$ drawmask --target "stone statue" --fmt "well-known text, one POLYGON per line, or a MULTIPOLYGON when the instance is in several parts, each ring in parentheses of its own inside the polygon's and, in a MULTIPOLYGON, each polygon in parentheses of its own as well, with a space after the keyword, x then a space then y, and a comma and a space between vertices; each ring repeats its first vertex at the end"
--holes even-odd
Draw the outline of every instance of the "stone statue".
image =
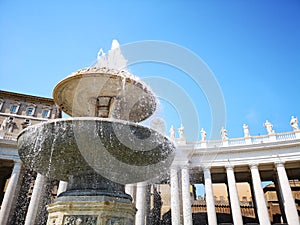
POLYGON ((228 139, 227 130, 223 127, 222 127, 220 132, 222 140, 228 139))
POLYGON ((244 136, 245 137, 250 137, 249 129, 247 124, 243 124, 244 136))
POLYGON ((296 119, 293 115, 290 122, 290 124, 292 127, 294 131, 299 131, 298 119, 296 116, 296 119))
POLYGON ((175 139, 175 129, 172 124, 171 127, 169 131, 170 133, 170 137, 171 139, 175 139))
POLYGON ((13 117, 9 117, 8 126, 7 130, 8 128, 8 132, 12 133, 16 125, 16 124, 13 120, 14 118, 13 117))
POLYGON ((184 128, 182 123, 181 126, 178 130, 179 136, 179 138, 185 138, 184 135, 184 128))
POLYGON ((207 137, 206 131, 202 128, 200 132, 201 132, 201 140, 204 141, 206 140, 206 135, 207 137))
POLYGON ((1 130, 2 130, 6 131, 8 127, 8 121, 9 117, 8 117, 4 119, 1 125, 0 131, 1 130))
POLYGON ((265 126, 268 133, 268 135, 273 134, 274 134, 273 126, 267 119, 265 123, 264 124, 264 128, 265 126))
POLYGON ((8 117, 6 118, 5 118, 1 125, 1 130, 2 130, 12 133, 16 125, 16 124, 13 120, 15 119, 12 117, 8 117))

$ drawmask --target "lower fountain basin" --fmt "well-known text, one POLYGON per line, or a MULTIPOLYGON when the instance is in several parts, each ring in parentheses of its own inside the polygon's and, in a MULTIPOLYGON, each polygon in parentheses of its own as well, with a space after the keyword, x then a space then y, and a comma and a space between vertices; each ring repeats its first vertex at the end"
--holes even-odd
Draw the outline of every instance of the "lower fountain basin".
POLYGON ((37 172, 42 174, 48 177, 67 181, 74 176, 79 176, 96 172, 102 176, 114 182, 122 184, 139 182, 151 179, 159 176, 165 174, 172 163, 175 155, 175 146, 170 140, 160 133, 154 130, 135 123, 119 120, 103 118, 85 117, 77 117, 79 118, 60 119, 49 121, 31 126, 23 130, 18 137, 18 147, 21 160, 28 166, 37 172))

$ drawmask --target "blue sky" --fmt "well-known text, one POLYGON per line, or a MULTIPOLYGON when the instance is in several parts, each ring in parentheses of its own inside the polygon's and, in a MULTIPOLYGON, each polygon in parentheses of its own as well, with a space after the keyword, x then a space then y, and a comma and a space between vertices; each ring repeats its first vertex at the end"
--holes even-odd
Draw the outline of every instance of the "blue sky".
MULTIPOLYGON (((275 132, 292 131, 289 122, 292 115, 300 117, 299 93, 300 76, 300 1, 295 1, 187 1, 45 1, 17 1, 1 0, 0 5, 0 78, 1 84, 0 89, 10 91, 47 97, 52 97, 52 90, 58 82, 75 70, 91 65, 95 60, 100 47, 107 51, 110 47, 112 39, 118 39, 121 45, 138 41, 151 40, 166 41, 188 49, 199 56, 212 71, 222 90, 226 106, 226 126, 229 137, 241 137, 243 133, 242 127, 243 123, 248 124, 252 135, 267 134, 263 124, 266 119, 273 123, 275 132)), ((131 66, 130 71, 143 78, 154 76, 163 78, 176 84, 186 92, 195 106, 199 120, 199 128, 203 127, 209 131, 211 124, 211 114, 205 94, 193 82, 188 75, 170 66, 157 63, 145 63, 131 66)), ((178 104, 173 107, 164 103, 158 114, 166 119, 167 127, 172 124, 177 128, 184 119, 176 111, 178 104)), ((186 134, 191 141, 195 141, 194 136, 188 131, 193 131, 193 127, 185 126, 186 134)))

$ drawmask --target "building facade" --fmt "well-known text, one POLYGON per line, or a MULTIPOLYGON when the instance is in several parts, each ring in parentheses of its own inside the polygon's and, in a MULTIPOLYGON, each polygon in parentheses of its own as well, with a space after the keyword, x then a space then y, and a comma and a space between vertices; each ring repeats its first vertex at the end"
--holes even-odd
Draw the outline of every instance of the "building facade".
MULTIPOLYGON (((300 199, 299 189, 300 171, 300 133, 297 120, 293 117, 291 121, 291 130, 284 133, 275 133, 270 122, 266 121, 266 135, 258 136, 251 136, 245 125, 245 137, 237 138, 228 138, 223 128, 220 140, 206 140, 205 135, 200 142, 187 142, 184 136, 184 130, 180 129, 178 139, 173 131, 170 136, 176 144, 176 154, 174 162, 163 181, 155 183, 142 183, 126 185, 126 192, 132 195, 137 211, 135 225, 168 225, 233 224, 237 225, 246 224, 259 224, 263 225, 280 224, 299 225, 300 199), (202 197, 197 197, 194 190, 199 186, 204 187, 205 193, 202 197), (270 182, 263 189, 262 182, 270 182)), ((0 91, 0 186, 1 190, 0 197, 1 206, 0 217, 0 224, 14 225, 18 224, 39 225, 45 224, 47 219, 46 205, 60 192, 65 190, 67 184, 61 181, 51 180, 24 167, 18 156, 17 145, 17 134, 29 125, 61 117, 61 112, 52 99, 0 91)))
MULTIPOLYGON (((55 185, 57 185, 57 181, 46 182, 42 182, 43 190, 38 191, 37 198, 35 198, 35 204, 30 205, 30 201, 34 192, 37 193, 35 186, 41 181, 40 176, 23 165, 18 155, 17 144, 17 136, 20 131, 28 126, 52 119, 61 118, 61 112, 52 99, 10 92, 1 90, 0 93, 0 154, 0 200, 1 204, 0 219, 0 224, 24 224, 26 217, 28 211, 32 213, 34 220, 39 214, 43 216, 47 213, 44 206, 51 201, 51 197, 55 197, 55 185)), ((33 218, 26 224, 32 224, 33 218)))

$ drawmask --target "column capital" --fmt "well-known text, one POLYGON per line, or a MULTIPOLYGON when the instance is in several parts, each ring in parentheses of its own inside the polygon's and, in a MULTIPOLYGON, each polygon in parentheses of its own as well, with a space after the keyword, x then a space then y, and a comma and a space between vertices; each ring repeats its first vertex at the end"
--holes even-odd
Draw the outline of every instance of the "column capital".
POLYGON ((204 172, 209 171, 210 171, 211 167, 212 166, 203 166, 201 167, 204 172))
POLYGON ((180 168, 181 169, 189 169, 190 167, 191 162, 189 161, 185 162, 187 163, 181 165, 180 168))
POLYGON ((14 164, 17 164, 22 165, 24 163, 19 159, 15 160, 14 159, 14 164))
POLYGON ((144 187, 149 185, 150 184, 146 181, 141 181, 143 182, 139 182, 135 185, 138 187, 144 187))
POLYGON ((274 163, 277 169, 279 167, 284 167, 285 162, 283 161, 278 161, 274 162, 274 163))
POLYGON ((250 163, 249 166, 250 169, 258 169, 259 164, 257 163, 250 163))
POLYGON ((202 169, 203 173, 211 173, 211 166, 203 166, 202 169))
POLYGON ((226 165, 225 166, 226 170, 233 170, 234 169, 234 165, 228 164, 226 165))

